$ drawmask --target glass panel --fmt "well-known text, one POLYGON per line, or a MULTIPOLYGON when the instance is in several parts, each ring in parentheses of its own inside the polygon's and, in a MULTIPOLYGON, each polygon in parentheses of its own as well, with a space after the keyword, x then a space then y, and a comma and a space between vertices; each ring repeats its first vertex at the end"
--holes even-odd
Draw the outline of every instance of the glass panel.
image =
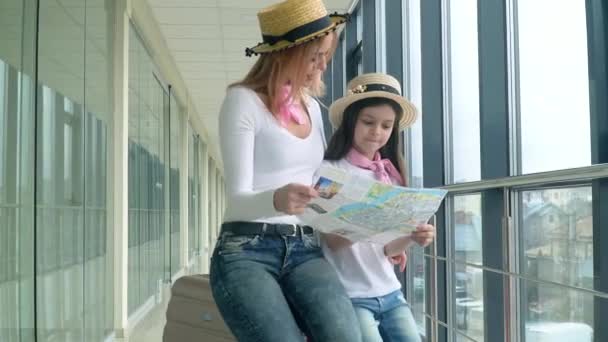
POLYGON ((458 261, 454 265, 453 292, 456 328, 466 335, 482 342, 484 337, 483 320, 483 270, 466 264, 482 264, 482 259, 481 194, 469 194, 471 195, 454 196, 453 201, 453 212, 451 216, 453 221, 453 242, 454 260, 458 261))
POLYGON ((108 247, 108 242, 113 236, 107 210, 108 146, 108 127, 113 106, 111 93, 113 88, 112 79, 112 63, 111 36, 113 27, 109 24, 112 17, 112 8, 105 4, 111 4, 103 0, 86 0, 86 88, 85 99, 86 105, 85 152, 84 156, 85 168, 85 221, 84 244, 85 255, 84 276, 84 328, 86 341, 103 341, 113 331, 113 300, 108 300, 113 298, 113 259, 108 247))
POLYGON ((522 273, 538 279, 592 289, 594 276, 593 267, 593 227, 592 192, 590 187, 567 188, 523 191, 519 194, 521 214, 519 220, 522 251, 521 260, 521 267, 522 273))
POLYGON ((217 234, 219 235, 219 228, 222 221, 222 207, 220 203, 221 203, 221 177, 220 173, 218 169, 216 169, 216 176, 215 180, 216 192, 215 200, 216 204, 216 220, 217 234))
POLYGON ((215 219, 215 200, 214 202, 215 194, 215 164, 213 160, 209 157, 208 164, 208 183, 209 187, 208 200, 208 206, 209 216, 208 218, 210 246, 215 246, 216 233, 217 229, 215 219))
POLYGON ((408 252, 408 259, 407 266, 409 278, 408 284, 411 284, 410 289, 410 295, 408 299, 415 320, 418 326, 419 333, 425 336, 426 332, 425 318, 426 308, 426 266, 424 254, 424 250, 422 247, 415 245, 408 252))
MULTIPOLYGON (((408 96, 418 109, 421 115, 423 111, 422 106, 422 86, 421 61, 420 1, 416 1, 408 0, 406 6, 409 20, 404 20, 404 25, 407 25, 407 35, 409 43, 407 50, 408 65, 406 67, 406 80, 408 96)), ((420 116, 416 122, 406 133, 408 137, 406 149, 410 177, 409 184, 410 187, 423 187, 423 161, 422 116, 420 116)))
POLYGON ((143 49, 134 30, 131 28, 129 40, 130 44, 129 53, 129 130, 128 147, 129 151, 128 168, 128 186, 129 190, 128 199, 129 205, 128 242, 128 267, 129 271, 128 280, 128 312, 133 313, 137 308, 141 302, 140 297, 139 280, 140 276, 140 257, 139 253, 140 237, 139 227, 141 207, 141 195, 140 191, 141 185, 140 169, 141 147, 141 139, 140 124, 141 126, 140 103, 141 80, 139 71, 140 65, 139 60, 142 48, 143 49))
POLYGON ((194 147, 194 197, 194 204, 195 226, 194 247, 196 251, 200 252, 200 235, 201 231, 200 208, 201 194, 200 159, 200 152, 201 140, 196 136, 194 147))
POLYGON ((164 248, 163 277, 166 280, 171 280, 171 274, 171 214, 170 210, 171 206, 171 184, 170 161, 170 98, 169 93, 163 91, 162 98, 163 119, 161 120, 163 124, 162 129, 162 137, 163 163, 161 166, 162 170, 163 190, 163 215, 162 219, 163 227, 162 227, 164 243, 162 244, 164 248))
POLYGON ((34 342, 34 302, 35 298, 34 277, 34 164, 35 115, 34 111, 35 85, 32 79, 35 58, 33 54, 35 42, 36 5, 34 1, 2 0, 0 4, 0 341, 11 341, 34 342))
POLYGON ((46 0, 40 2, 38 61, 39 89, 42 93, 39 97, 38 120, 37 178, 37 244, 37 341, 81 341, 85 339, 83 310, 84 306, 84 248, 85 222, 84 201, 85 187, 84 166, 86 117, 84 108, 85 78, 85 34, 84 30, 85 10, 84 2, 73 2, 60 4, 56 1, 46 0))
MULTIPOLYGON (((453 229, 454 239, 454 257, 457 261, 482 265, 482 231, 481 194, 472 194, 463 196, 455 196, 453 200, 454 206, 452 218, 454 223, 453 229)), ((465 277, 465 275, 460 276, 465 277)))
POLYGON ((473 338, 478 341, 484 341, 484 321, 483 308, 484 304, 483 289, 483 270, 479 268, 473 267, 457 262, 454 265, 455 269, 454 284, 454 296, 455 324, 457 329, 466 335, 473 338))
POLYGON ((451 140, 453 167, 452 182, 456 183, 480 180, 480 137, 479 114, 479 85, 477 15, 477 0, 459 0, 450 2, 449 9, 449 63, 450 70, 449 99, 451 114, 451 140))
POLYGON ((164 90, 154 75, 154 66, 150 57, 134 29, 130 29, 131 43, 130 49, 129 118, 129 277, 129 313, 133 313, 159 291, 159 282, 165 279, 164 268, 165 251, 167 247, 165 240, 167 235, 164 228, 166 216, 166 191, 165 169, 167 162, 165 143, 165 117, 164 90))
POLYGON ((517 19, 518 43, 516 51, 519 62, 517 76, 519 81, 521 145, 521 170, 522 174, 591 165, 588 63, 585 1, 539 0, 536 1, 517 1, 517 19), (543 13, 543 25, 538 24, 538 13, 543 13))
POLYGON ((180 253, 180 198, 179 194, 180 174, 180 129, 181 117, 183 110, 179 105, 175 97, 171 94, 170 99, 170 179, 170 188, 171 198, 170 203, 171 257, 171 276, 175 275, 181 268, 180 253))
POLYGON ((164 128, 165 124, 164 111, 164 101, 165 91, 157 81, 155 89, 155 95, 153 99, 153 109, 155 117, 156 125, 154 129, 158 155, 156 156, 152 167, 154 180, 153 181, 153 217, 151 220, 152 224, 154 245, 152 262, 153 266, 153 281, 157 281, 165 279, 164 270, 164 262, 166 245, 165 244, 168 234, 167 235, 164 228, 167 206, 165 202, 165 195, 166 189, 164 176, 167 159, 165 147, 166 140, 164 136, 164 128))
POLYGON ((522 307, 523 342, 541 342, 545 341, 560 342, 568 342, 572 341, 583 342, 593 342, 594 308, 594 298, 591 294, 542 283, 520 280, 520 287, 522 307))
MULTIPOLYGON (((139 220, 138 214, 139 194, 137 190, 139 187, 139 177, 137 176, 139 171, 139 166, 137 162, 139 155, 139 150, 136 143, 139 133, 138 106, 139 108, 138 96, 135 91, 129 86, 129 121, 128 164, 128 186, 129 190, 128 197, 129 208, 128 221, 128 267, 129 271, 128 278, 128 311, 131 313, 135 310, 139 301, 138 299, 139 267, 139 256, 138 251, 139 233, 137 229, 139 220)), ((134 81, 128 84, 135 86, 134 81)), ((129 68, 131 73, 133 68, 129 68)))
POLYGON ((457 332, 455 334, 455 338, 456 342, 477 342, 477 341, 468 337, 457 332))
POLYGON ((188 209, 188 259, 192 259, 194 255, 195 248, 194 244, 195 238, 194 234, 196 229, 195 224, 195 206, 194 177, 195 179, 194 170, 194 146, 195 138, 193 134, 193 130, 190 124, 188 124, 188 209))

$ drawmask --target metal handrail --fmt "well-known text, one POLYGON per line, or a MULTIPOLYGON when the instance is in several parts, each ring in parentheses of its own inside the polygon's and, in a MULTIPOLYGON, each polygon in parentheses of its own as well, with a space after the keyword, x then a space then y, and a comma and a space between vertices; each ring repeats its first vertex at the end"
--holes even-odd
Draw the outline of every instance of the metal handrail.
POLYGON ((562 170, 543 172, 531 174, 493 179, 441 186, 440 188, 447 190, 451 193, 464 192, 472 192, 500 188, 508 188, 530 186, 568 182, 573 182, 588 181, 603 178, 608 178, 608 164, 600 164, 591 166, 562 170))

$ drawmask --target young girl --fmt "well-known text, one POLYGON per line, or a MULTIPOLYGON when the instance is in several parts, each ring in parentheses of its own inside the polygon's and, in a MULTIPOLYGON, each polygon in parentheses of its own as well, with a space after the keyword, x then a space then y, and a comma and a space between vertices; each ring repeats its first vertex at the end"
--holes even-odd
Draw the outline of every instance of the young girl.
MULTIPOLYGON (((380 74, 364 74, 352 80, 348 86, 348 94, 332 104, 329 111, 332 125, 337 128, 325 153, 324 164, 339 168, 389 184, 405 186, 404 167, 400 153, 401 149, 400 132, 414 123, 417 117, 416 108, 401 95, 399 82, 391 76, 380 74)), ((403 296, 400 283, 395 275, 392 258, 404 264, 406 248, 414 242, 425 247, 433 240, 435 228, 425 223, 410 235, 399 238, 384 245, 362 242, 353 243, 336 235, 323 234, 323 250, 326 258, 335 268, 352 302, 359 320, 364 341, 392 341, 409 342, 420 341, 418 330, 410 309, 403 296)))

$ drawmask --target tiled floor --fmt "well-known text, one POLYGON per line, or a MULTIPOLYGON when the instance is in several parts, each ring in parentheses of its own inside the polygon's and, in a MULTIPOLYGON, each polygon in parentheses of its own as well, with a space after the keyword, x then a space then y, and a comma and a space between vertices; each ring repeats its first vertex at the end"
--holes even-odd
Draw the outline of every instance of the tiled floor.
POLYGON ((162 303, 158 305, 136 326, 131 335, 129 342, 162 342, 162 335, 166 320, 165 316, 170 294, 170 290, 167 288, 163 294, 163 299, 162 303))

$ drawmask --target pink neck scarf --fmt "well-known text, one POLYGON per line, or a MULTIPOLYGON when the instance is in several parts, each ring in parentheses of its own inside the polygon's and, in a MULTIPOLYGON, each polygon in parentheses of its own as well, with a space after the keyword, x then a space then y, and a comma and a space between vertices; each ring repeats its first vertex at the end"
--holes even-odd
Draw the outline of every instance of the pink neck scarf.
POLYGON ((293 97, 291 93, 291 85, 286 83, 281 89, 279 96, 277 97, 279 113, 279 118, 280 122, 283 127, 287 127, 288 123, 292 121, 296 122, 299 126, 305 123, 305 121, 301 114, 302 110, 300 105, 295 103, 293 97))
POLYGON ((396 180, 397 180, 399 185, 405 185, 402 175, 400 173, 389 159, 381 159, 379 151, 375 153, 373 160, 370 160, 354 148, 351 148, 346 157, 346 160, 352 164, 361 168, 372 170, 377 180, 386 184, 392 184, 391 177, 396 180))

